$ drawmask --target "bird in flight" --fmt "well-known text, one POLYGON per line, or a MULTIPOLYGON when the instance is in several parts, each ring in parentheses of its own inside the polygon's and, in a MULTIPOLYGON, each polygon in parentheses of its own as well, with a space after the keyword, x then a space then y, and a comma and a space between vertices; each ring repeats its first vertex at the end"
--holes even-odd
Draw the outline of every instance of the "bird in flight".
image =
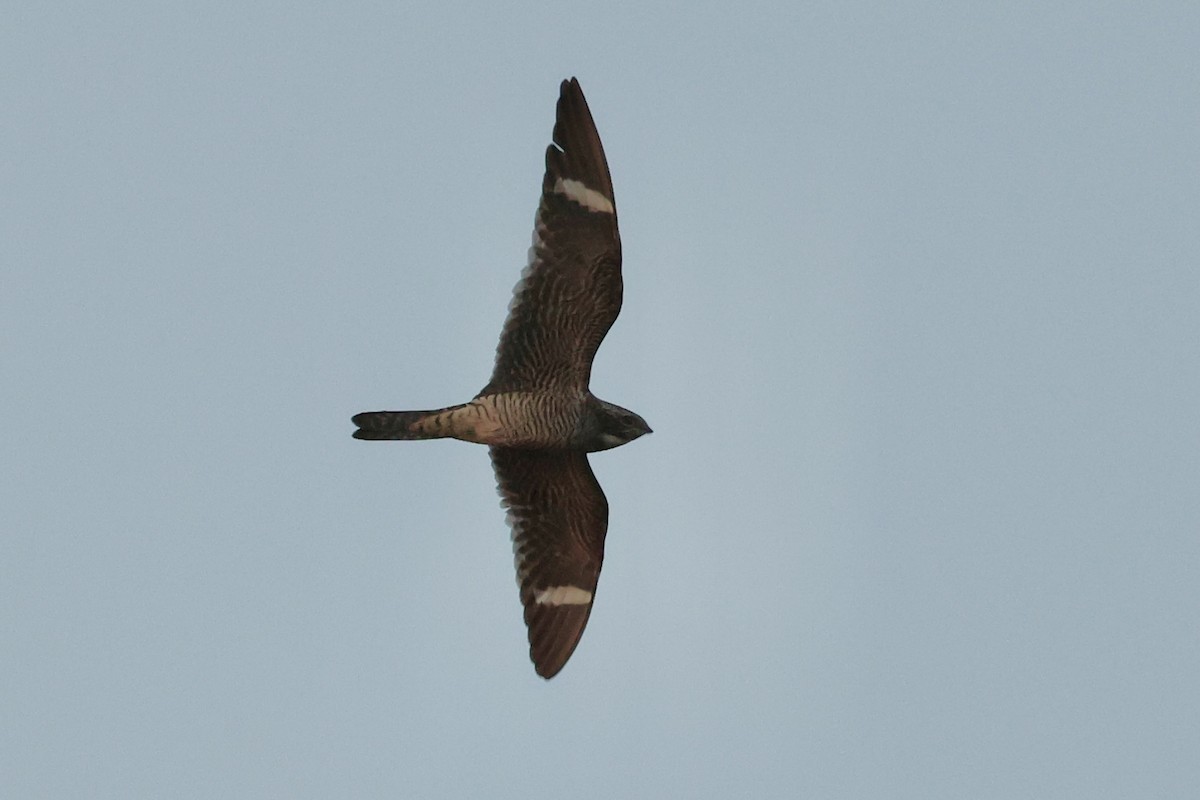
POLYGON ((354 416, 355 438, 369 440, 406 440, 452 438, 488 445, 498 485, 511 527, 517 579, 535 672, 548 680, 559 672, 575 650, 589 618, 601 568, 608 518, 608 502, 590 467, 586 454, 626 444, 652 430, 638 414, 593 396, 589 388, 592 363, 599 345, 619 314, 622 301, 621 250, 611 178, 599 135, 577 79, 561 82, 553 138, 545 157, 546 167, 527 266, 515 288, 500 339, 491 380, 470 402, 435 410, 363 412, 354 416))

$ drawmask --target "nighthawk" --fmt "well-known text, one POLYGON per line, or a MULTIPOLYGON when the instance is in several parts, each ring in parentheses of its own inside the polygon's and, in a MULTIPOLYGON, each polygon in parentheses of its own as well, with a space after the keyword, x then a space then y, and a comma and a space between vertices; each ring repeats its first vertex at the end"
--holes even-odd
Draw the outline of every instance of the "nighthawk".
POLYGON ((534 667, 547 680, 557 674, 571 656, 587 624, 601 568, 608 517, 608 502, 590 467, 586 453, 618 447, 652 431, 639 415, 593 396, 589 388, 593 359, 622 304, 621 250, 611 179, 601 141, 577 79, 561 82, 552 143, 546 150, 546 167, 527 267, 517 285, 501 335, 491 380, 471 402, 435 410, 363 412, 353 417, 355 438, 373 440, 458 439, 487 445, 512 533, 517 578, 534 667))

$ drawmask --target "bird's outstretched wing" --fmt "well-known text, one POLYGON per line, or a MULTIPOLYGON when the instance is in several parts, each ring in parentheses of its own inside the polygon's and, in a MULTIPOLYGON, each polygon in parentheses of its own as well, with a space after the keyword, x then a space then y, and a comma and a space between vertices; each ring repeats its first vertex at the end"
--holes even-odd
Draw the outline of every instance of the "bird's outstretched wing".
POLYGON ((547 679, 558 673, 573 653, 588 621, 602 563, 609 506, 583 452, 557 450, 529 450, 493 447, 490 452, 503 504, 507 507, 512 534, 517 576, 530 645, 530 655, 538 674, 547 679))
POLYGON ((595 352, 620 311, 622 298, 621 249, 611 179, 600 138, 578 81, 573 78, 561 84, 552 144, 546 150, 546 168, 528 265, 517 284, 499 344, 492 380, 481 394, 527 389, 586 390, 595 352))

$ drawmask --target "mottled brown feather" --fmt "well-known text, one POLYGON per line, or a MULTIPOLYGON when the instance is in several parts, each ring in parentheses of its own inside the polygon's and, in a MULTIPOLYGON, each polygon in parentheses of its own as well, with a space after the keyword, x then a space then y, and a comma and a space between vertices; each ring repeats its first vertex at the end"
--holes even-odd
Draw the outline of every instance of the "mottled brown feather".
POLYGON ((608 503, 583 452, 559 450, 530 450, 492 447, 490 452, 503 503, 508 509, 521 602, 524 607, 532 660, 539 675, 552 678, 570 658, 586 626, 593 602, 557 606, 536 603, 537 591, 571 585, 595 594, 602 563, 608 516, 608 503))
POLYGON ((588 387, 595 352, 620 312, 622 297, 621 250, 616 213, 593 212, 554 190, 559 179, 578 181, 613 202, 612 184, 601 141, 578 81, 572 79, 561 84, 552 144, 546 150, 546 168, 529 263, 516 288, 501 336, 491 381, 481 394, 518 390, 583 391, 588 387))

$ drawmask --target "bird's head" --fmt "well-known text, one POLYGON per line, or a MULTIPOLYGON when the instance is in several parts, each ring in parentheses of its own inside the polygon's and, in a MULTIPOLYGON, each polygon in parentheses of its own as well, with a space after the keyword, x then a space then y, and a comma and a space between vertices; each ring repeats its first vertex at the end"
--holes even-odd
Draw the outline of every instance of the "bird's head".
POLYGON ((610 449, 630 442, 653 431, 641 416, 629 410, 596 398, 596 420, 597 424, 595 432, 589 439, 588 450, 593 451, 610 449))

